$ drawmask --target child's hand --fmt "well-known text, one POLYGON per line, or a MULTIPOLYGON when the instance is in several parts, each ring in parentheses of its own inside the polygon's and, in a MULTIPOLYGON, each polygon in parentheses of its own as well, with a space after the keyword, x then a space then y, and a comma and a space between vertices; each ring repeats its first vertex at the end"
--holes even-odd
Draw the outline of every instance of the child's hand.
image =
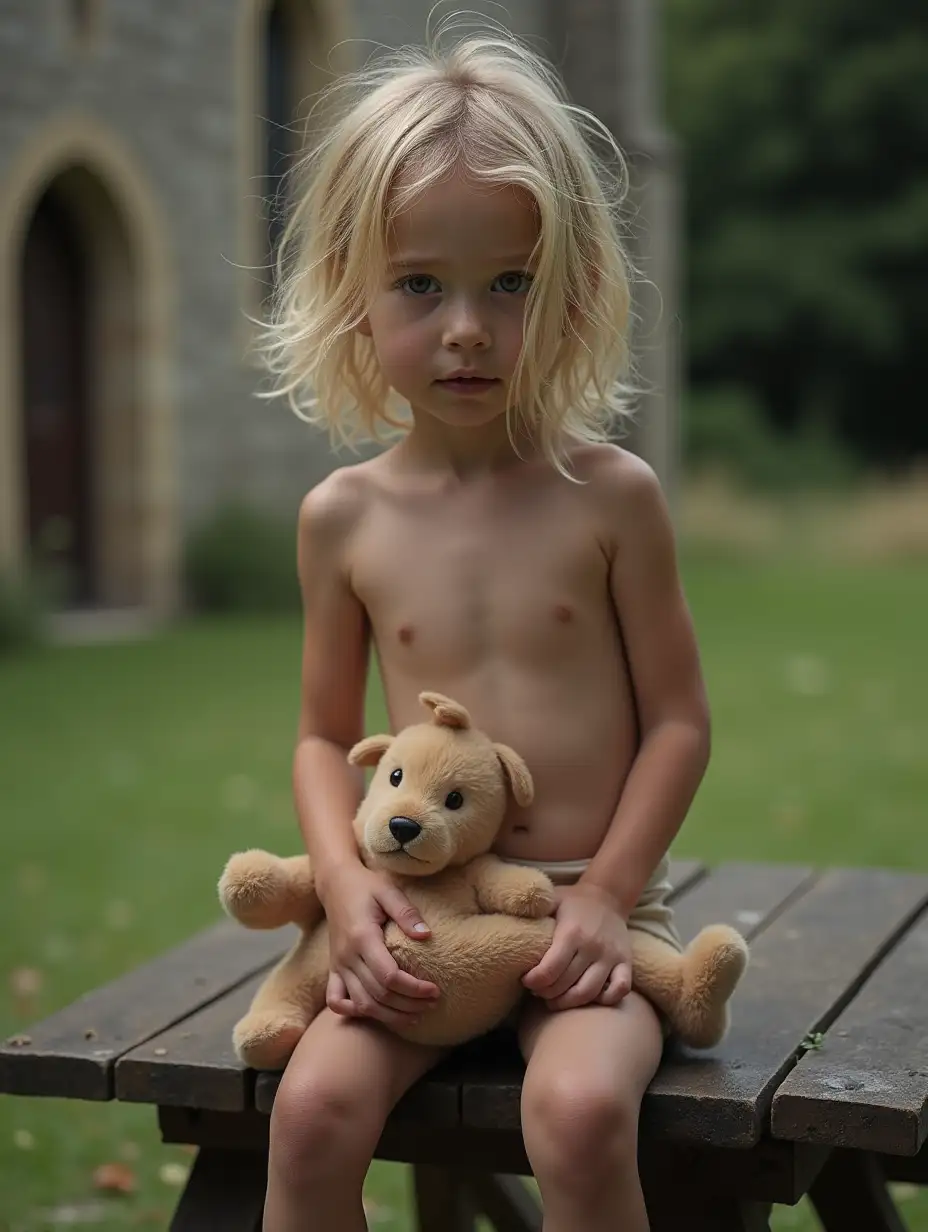
POLYGON ((523 983, 531 992, 544 999, 552 1010, 574 1008, 596 1002, 605 1005, 617 1005, 630 991, 632 982, 631 945, 626 923, 607 894, 595 887, 578 885, 556 889, 555 931, 552 943, 542 960, 523 977, 523 983))
POLYGON ((358 863, 345 867, 327 882, 324 901, 329 928, 331 971, 327 988, 327 1006, 343 1016, 374 1018, 389 1027, 407 1026, 438 999, 439 991, 434 984, 420 980, 401 970, 384 944, 383 929, 386 920, 393 920, 411 939, 425 939, 431 934, 417 911, 388 877, 358 863))

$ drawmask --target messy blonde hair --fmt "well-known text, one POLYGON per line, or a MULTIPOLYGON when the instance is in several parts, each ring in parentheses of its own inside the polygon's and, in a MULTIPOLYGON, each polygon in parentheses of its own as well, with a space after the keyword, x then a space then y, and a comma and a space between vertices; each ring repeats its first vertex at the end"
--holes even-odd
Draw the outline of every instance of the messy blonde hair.
POLYGON ((606 127, 587 112, 569 103, 555 73, 543 60, 505 33, 464 37, 444 53, 436 36, 423 48, 403 48, 336 82, 320 100, 336 112, 295 170, 301 187, 277 257, 277 292, 262 347, 277 388, 300 417, 329 428, 334 444, 382 438, 384 430, 409 428, 408 408, 399 407, 379 368, 371 339, 357 331, 387 262, 390 224, 426 188, 462 169, 478 182, 521 186, 534 198, 539 224, 533 281, 527 296, 523 345, 513 378, 507 420, 511 438, 518 427, 532 435, 554 465, 565 474, 566 440, 604 441, 627 409, 631 266, 622 241, 618 210, 628 185, 624 161, 606 127))

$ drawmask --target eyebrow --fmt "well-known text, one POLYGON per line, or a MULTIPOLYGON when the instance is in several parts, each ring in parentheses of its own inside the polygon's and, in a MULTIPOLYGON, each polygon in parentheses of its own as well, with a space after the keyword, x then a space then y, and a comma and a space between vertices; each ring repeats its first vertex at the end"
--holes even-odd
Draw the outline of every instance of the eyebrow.
MULTIPOLYGON (((439 257, 426 254, 404 254, 389 260, 392 267, 432 267, 437 268, 453 263, 439 257)), ((522 251, 518 253, 500 254, 493 254, 486 259, 486 264, 496 266, 522 267, 530 261, 532 255, 531 251, 522 251)))

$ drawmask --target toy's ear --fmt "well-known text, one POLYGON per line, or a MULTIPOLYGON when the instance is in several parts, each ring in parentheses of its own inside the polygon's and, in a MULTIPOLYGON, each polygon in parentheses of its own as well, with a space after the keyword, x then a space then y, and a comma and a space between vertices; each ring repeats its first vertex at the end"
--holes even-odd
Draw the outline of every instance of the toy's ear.
POLYGON ((471 725, 470 715, 464 707, 441 694, 430 692, 419 693, 419 701, 433 712, 433 721, 439 725, 459 729, 468 729, 471 725))
POLYGON ((368 766, 377 765, 392 743, 393 737, 386 734, 379 734, 366 737, 356 744, 350 751, 348 755, 348 760, 351 765, 368 766))
POLYGON ((524 808, 531 803, 534 795, 534 787, 532 778, 527 766, 521 757, 513 750, 504 744, 496 743, 493 747, 502 765, 509 782, 516 803, 524 808))

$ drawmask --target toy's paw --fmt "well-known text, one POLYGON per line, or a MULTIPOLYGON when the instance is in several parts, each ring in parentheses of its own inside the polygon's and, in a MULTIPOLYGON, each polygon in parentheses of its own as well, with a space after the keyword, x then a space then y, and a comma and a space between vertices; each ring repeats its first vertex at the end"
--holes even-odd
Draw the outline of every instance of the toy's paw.
POLYGON ((520 887, 515 899, 512 914, 531 919, 542 919, 551 915, 555 905, 554 887, 549 878, 543 874, 530 873, 531 879, 526 885, 520 887))
POLYGON ((739 933, 725 925, 712 925, 703 929, 686 949, 683 991, 686 1023, 682 1033, 687 1044, 696 1049, 712 1048, 720 1043, 727 1033, 730 1023, 729 1001, 747 965, 749 954, 747 943, 739 933))
POLYGON ((237 1023, 233 1031, 233 1043, 236 1054, 244 1064, 254 1069, 273 1070, 283 1069, 303 1035, 308 1024, 295 1013, 291 1015, 261 1011, 249 1013, 237 1023))
POLYGON ((260 850, 250 850, 233 855, 229 860, 221 877, 218 886, 220 901, 224 909, 231 917, 252 928, 271 928, 280 926, 278 906, 287 894, 288 886, 279 857, 260 850))

